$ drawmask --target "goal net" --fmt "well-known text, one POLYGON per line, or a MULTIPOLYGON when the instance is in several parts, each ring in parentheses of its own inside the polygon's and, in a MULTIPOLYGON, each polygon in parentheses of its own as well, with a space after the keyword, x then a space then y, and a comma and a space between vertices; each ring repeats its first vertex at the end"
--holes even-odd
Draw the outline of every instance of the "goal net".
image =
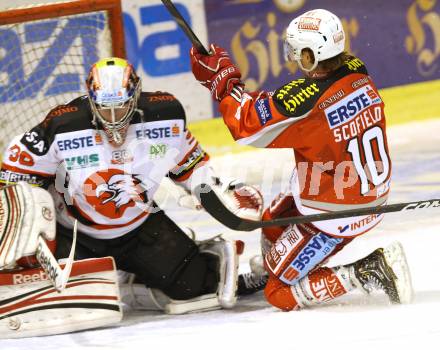
POLYGON ((24 8, 9 9, 0 12, 0 157, 12 137, 27 130, 41 121, 51 109, 57 105, 66 103, 85 92, 85 79, 91 65, 100 58, 111 56, 125 57, 124 40, 120 0, 73 0, 61 2, 31 5, 24 8))

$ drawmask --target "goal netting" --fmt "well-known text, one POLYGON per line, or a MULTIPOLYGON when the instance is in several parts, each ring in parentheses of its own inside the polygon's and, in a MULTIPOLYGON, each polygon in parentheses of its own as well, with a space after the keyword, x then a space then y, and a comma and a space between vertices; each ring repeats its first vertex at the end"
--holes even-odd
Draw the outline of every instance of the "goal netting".
POLYGON ((120 0, 75 0, 61 2, 31 5, 24 8, 9 9, 0 12, 0 150, 1 155, 12 137, 27 130, 42 120, 51 109, 57 105, 66 103, 85 92, 85 79, 91 64, 103 57, 114 56, 125 57, 120 0))

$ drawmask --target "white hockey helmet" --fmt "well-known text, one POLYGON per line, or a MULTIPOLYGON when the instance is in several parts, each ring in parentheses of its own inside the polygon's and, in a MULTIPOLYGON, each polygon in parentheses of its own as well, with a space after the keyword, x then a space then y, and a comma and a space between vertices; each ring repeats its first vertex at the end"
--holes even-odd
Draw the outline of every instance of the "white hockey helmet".
POLYGON ((141 90, 141 81, 131 65, 124 59, 113 57, 102 59, 92 66, 86 81, 89 100, 93 115, 93 122, 99 121, 110 140, 119 145, 124 142, 124 135, 137 107, 137 103, 141 90))
POLYGON ((345 34, 340 19, 332 13, 323 9, 316 9, 307 12, 297 17, 291 21, 287 29, 284 47, 284 52, 286 60, 291 61, 296 61, 302 70, 306 71, 310 71, 314 70, 319 62, 336 56, 344 51, 345 43, 345 34), (308 69, 304 68, 301 62, 301 54, 302 50, 308 48, 313 52, 315 60, 312 67, 308 69))

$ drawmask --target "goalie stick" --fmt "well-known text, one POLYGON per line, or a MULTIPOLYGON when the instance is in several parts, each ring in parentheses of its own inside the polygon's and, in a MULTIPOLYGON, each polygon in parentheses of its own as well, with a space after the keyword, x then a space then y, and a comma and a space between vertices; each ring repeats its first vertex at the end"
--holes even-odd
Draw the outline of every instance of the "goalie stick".
POLYGON ((74 261, 74 256, 76 243, 77 231, 77 220, 74 221, 73 236, 72 246, 64 268, 63 270, 52 253, 43 237, 40 235, 38 238, 38 244, 36 253, 36 257, 41 266, 44 270, 51 281, 55 288, 58 292, 62 292, 65 288, 71 273, 72 265, 74 261))
POLYGON ((218 197, 209 185, 205 184, 201 184, 195 188, 195 192, 201 203, 207 212, 221 223, 232 230, 243 231, 251 231, 260 228, 278 226, 336 219, 358 216, 403 211, 440 207, 440 199, 433 199, 411 202, 401 203, 372 207, 358 209, 354 209, 301 216, 297 216, 264 221, 254 221, 240 218, 231 212, 218 197))
POLYGON ((204 55, 209 55, 209 53, 201 42, 192 30, 183 17, 177 9, 171 0, 161 0, 169 12, 173 17, 177 23, 181 28, 194 46, 198 52, 204 55))

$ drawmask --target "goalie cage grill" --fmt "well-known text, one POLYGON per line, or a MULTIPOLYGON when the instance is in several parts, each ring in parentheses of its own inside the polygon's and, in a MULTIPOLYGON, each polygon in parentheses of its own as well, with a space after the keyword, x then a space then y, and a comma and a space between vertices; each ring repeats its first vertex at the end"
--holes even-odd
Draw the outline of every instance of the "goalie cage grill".
POLYGON ((86 92, 84 82, 90 66, 100 58, 111 56, 125 57, 125 52, 121 5, 120 0, 75 0, 46 4, 36 4, 20 8, 5 10, 0 13, 0 124, 0 148, 1 156, 13 136, 24 132, 43 120, 50 110, 60 104, 64 104, 86 92))

